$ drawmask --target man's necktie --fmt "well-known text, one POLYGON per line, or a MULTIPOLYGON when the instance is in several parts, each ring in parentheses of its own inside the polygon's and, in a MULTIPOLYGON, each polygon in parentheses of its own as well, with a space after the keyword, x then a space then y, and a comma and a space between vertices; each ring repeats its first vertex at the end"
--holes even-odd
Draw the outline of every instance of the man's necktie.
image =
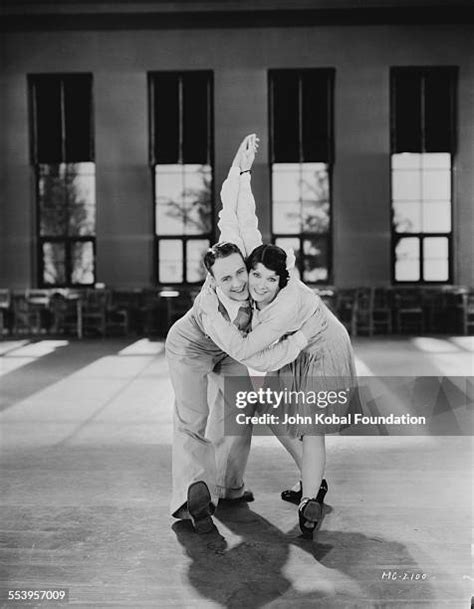
POLYGON ((236 317, 233 322, 233 323, 239 330, 247 332, 250 330, 250 323, 252 315, 251 307, 248 303, 244 303, 246 304, 241 305, 239 309, 236 317))

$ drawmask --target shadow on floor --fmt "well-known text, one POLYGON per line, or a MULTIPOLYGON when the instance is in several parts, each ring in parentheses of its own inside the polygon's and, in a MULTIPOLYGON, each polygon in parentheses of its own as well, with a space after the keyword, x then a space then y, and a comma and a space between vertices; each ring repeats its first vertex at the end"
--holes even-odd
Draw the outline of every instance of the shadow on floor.
MULTIPOLYGON (((56 349, 52 352, 38 357, 29 363, 6 374, 1 377, 0 412, 57 382, 78 371, 82 368, 101 358, 116 354, 137 339, 116 339, 81 341, 72 341, 67 344, 56 349)), ((34 340, 29 344, 34 344, 34 340)))
POLYGON ((208 535, 195 535, 190 521, 179 521, 172 526, 179 542, 192 560, 188 573, 189 582, 201 596, 219 603, 227 609, 246 607, 281 607, 339 609, 346 607, 353 609, 380 609, 388 602, 396 601, 396 607, 422 606, 433 607, 433 591, 429 582, 418 582, 416 587, 403 582, 382 580, 383 565, 396 565, 413 572, 421 570, 402 544, 390 540, 370 538, 362 534, 324 530, 320 530, 312 542, 301 537, 297 526, 289 532, 283 532, 247 506, 217 509, 215 518, 242 539, 237 545, 229 547, 226 540, 218 531, 208 535))

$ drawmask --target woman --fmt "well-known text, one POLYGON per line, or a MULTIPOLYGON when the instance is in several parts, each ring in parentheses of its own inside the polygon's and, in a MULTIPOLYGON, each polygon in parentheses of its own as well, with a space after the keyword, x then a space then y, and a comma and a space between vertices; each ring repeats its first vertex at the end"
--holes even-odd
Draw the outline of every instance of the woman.
MULTIPOLYGON (((216 295, 209 287, 201 304, 215 333, 219 337, 223 350, 239 361, 244 361, 253 355, 264 350, 290 333, 297 332, 310 317, 318 319, 318 330, 295 360, 276 372, 278 386, 304 392, 318 392, 329 387, 332 391, 335 387, 334 377, 343 378, 353 386, 355 377, 354 359, 349 337, 344 327, 314 293, 298 279, 294 266, 294 257, 275 245, 263 245, 255 210, 255 205, 250 186, 250 170, 256 151, 256 138, 251 136, 241 156, 241 177, 237 207, 237 218, 239 230, 247 252, 252 251, 246 260, 249 273, 249 290, 253 303, 252 331, 245 337, 218 313, 216 295)), ((317 435, 305 424, 298 422, 287 422, 287 434, 302 440, 302 457, 295 451, 290 451, 301 470, 302 498, 298 508, 300 528, 305 537, 311 537, 322 516, 322 500, 325 494, 324 485, 319 495, 326 460, 324 434, 339 431, 342 427, 337 424, 318 425, 317 435)), ((299 406, 302 421, 308 413, 314 414, 315 406, 299 406)))

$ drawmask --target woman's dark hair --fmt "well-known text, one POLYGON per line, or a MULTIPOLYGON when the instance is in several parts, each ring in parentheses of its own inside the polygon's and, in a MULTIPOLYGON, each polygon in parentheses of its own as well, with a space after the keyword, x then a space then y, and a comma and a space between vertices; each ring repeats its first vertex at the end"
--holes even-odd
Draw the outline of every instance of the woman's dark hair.
POLYGON ((279 288, 281 289, 287 285, 289 278, 289 274, 286 267, 287 263, 287 254, 283 249, 275 245, 268 244, 259 246, 253 250, 246 260, 246 263, 248 271, 255 268, 258 263, 260 263, 270 270, 274 271, 279 276, 279 288))

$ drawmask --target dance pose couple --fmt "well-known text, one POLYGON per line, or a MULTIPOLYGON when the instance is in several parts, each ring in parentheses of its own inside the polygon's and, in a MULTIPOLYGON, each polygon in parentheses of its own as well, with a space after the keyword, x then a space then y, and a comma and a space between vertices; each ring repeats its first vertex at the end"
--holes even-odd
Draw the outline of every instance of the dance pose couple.
MULTIPOLYGON (((220 241, 208 250, 203 261, 209 274, 190 311, 172 326, 166 339, 166 351, 175 397, 172 468, 173 490, 171 508, 174 518, 191 518, 196 532, 205 533, 214 530, 212 516, 218 501, 235 503, 253 500, 253 494, 245 488, 243 479, 251 442, 252 427, 248 424, 239 436, 224 436, 225 416, 235 416, 234 404, 225 404, 224 379, 228 374, 247 379, 249 392, 253 389, 248 368, 271 373, 273 378, 295 391, 319 391, 330 377, 355 378, 354 359, 349 337, 344 327, 314 293, 298 279, 294 264, 294 256, 277 246, 262 244, 250 182, 252 165, 258 148, 258 138, 252 133, 241 143, 221 191, 222 209, 219 216, 220 241), (209 408, 208 381, 212 378, 217 389, 213 407, 209 408)), ((317 435, 306 433, 306 428, 297 423, 288 425, 284 433, 279 429, 278 438, 294 459, 301 473, 301 480, 293 489, 282 492, 282 499, 298 504, 299 523, 303 536, 311 538, 322 517, 322 503, 328 487, 323 477, 326 459, 324 434, 340 430, 337 426, 319 425, 317 435)))

